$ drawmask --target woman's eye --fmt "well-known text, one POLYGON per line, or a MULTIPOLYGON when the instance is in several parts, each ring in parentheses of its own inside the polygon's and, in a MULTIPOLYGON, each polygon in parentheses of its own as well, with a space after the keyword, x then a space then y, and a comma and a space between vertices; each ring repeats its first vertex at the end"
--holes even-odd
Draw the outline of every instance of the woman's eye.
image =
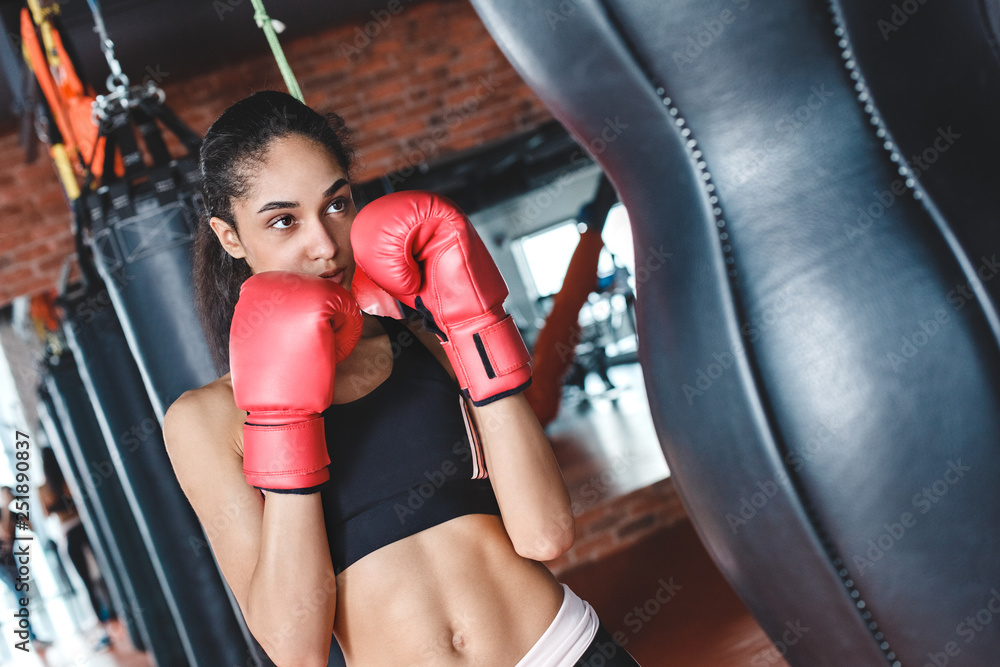
POLYGON ((339 199, 332 201, 328 208, 328 212, 337 213, 341 213, 347 210, 347 201, 344 199, 339 199))
POLYGON ((292 225, 293 221, 291 216, 281 216, 273 221, 270 226, 276 229, 287 229, 292 225))

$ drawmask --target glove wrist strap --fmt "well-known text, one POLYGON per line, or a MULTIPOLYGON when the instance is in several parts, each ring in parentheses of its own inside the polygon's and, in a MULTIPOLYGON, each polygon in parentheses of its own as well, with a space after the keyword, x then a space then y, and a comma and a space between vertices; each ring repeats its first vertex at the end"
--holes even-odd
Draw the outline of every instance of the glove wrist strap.
POLYGON ((449 327, 449 340, 442 344, 452 362, 460 385, 475 405, 482 405, 523 390, 530 384, 531 376, 530 357, 523 340, 511 316, 506 314, 498 319, 494 316, 489 317, 489 323, 483 323, 482 318, 466 323, 459 327, 449 327))
POLYGON ((307 421, 280 425, 266 425, 244 424, 243 467, 248 483, 259 488, 293 490, 318 486, 329 479, 329 471, 327 467, 330 463, 326 442, 323 417, 319 416, 307 421))

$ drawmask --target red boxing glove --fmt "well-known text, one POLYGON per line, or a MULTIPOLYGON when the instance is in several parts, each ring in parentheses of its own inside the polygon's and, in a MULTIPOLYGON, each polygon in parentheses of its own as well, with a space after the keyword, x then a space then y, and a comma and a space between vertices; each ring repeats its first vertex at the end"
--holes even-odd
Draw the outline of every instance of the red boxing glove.
POLYGON ((523 391, 531 382, 530 357, 516 325, 502 307, 509 290, 492 258, 469 220, 455 204, 446 198, 428 192, 404 191, 383 196, 364 207, 355 218, 351 233, 352 248, 357 265, 378 285, 395 298, 422 313, 426 327, 438 335, 455 371, 462 390, 478 406, 523 391))
POLYGON ((335 364, 348 356, 360 338, 363 318, 357 302, 343 286, 325 279, 298 273, 274 271, 253 275, 243 283, 232 321, 230 339, 230 362, 235 404, 249 413, 243 432, 243 467, 248 483, 260 489, 288 493, 313 493, 329 479, 329 457, 321 413, 334 401, 335 364))

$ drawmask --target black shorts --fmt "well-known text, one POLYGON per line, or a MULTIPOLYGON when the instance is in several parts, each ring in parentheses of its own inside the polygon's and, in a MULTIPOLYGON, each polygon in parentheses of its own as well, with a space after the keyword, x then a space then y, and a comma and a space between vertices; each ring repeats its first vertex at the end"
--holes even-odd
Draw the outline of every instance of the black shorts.
POLYGON ((585 652, 577 662, 575 667, 639 667, 638 663, 634 660, 622 646, 617 643, 602 624, 590 645, 585 652))

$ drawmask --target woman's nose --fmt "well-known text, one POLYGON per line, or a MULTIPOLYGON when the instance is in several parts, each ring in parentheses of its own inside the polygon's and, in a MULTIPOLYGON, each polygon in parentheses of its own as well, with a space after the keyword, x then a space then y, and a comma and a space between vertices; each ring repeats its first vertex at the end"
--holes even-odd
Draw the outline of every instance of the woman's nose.
POLYGON ((310 227, 310 231, 306 236, 307 246, 306 250, 310 259, 330 259, 335 255, 338 247, 330 231, 323 223, 318 220, 312 220, 307 223, 310 227))

